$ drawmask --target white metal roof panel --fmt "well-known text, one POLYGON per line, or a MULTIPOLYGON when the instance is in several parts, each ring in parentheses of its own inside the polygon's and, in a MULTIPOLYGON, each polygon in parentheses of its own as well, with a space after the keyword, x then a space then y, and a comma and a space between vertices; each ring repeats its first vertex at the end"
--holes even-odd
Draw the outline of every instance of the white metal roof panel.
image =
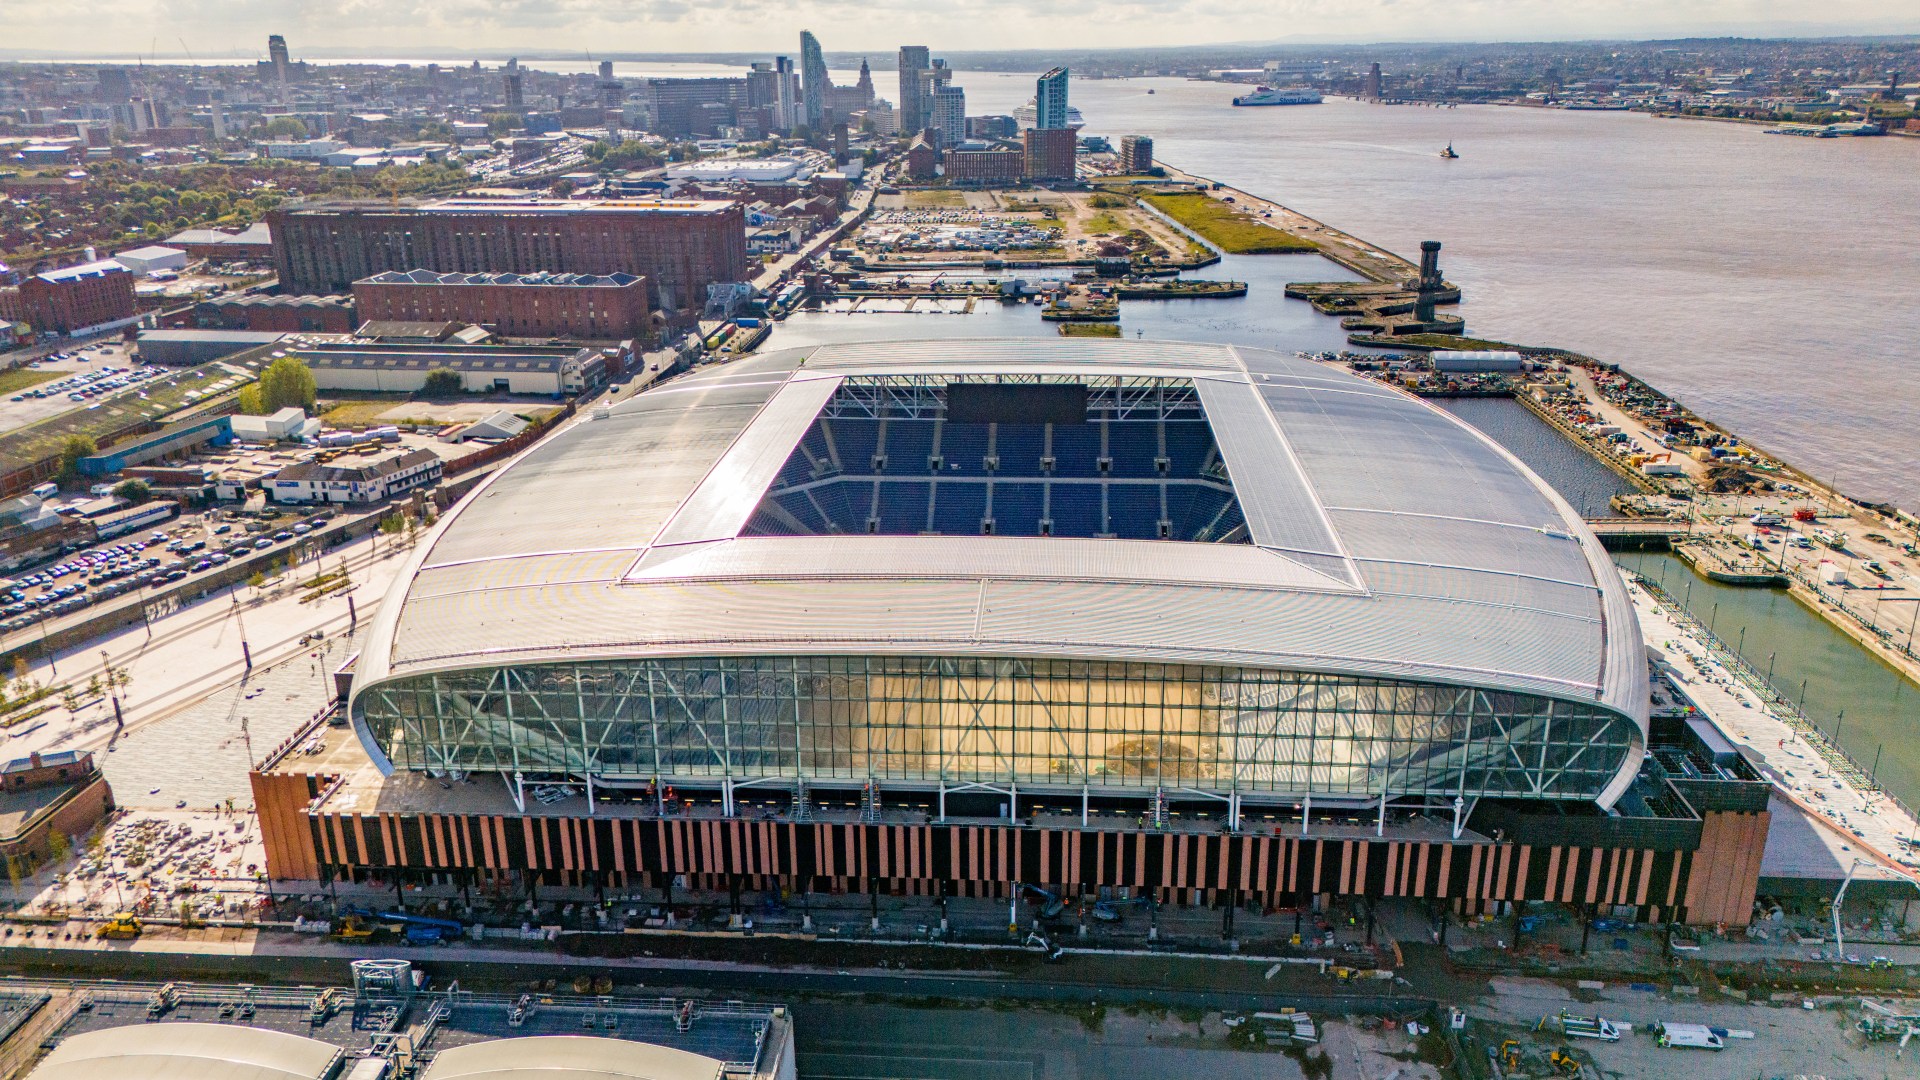
POLYGON ((1297 357, 1219 346, 1147 342, 948 341, 838 346, 770 353, 680 378, 615 407, 611 418, 582 422, 538 445, 450 513, 379 616, 359 667, 359 686, 396 674, 553 658, 822 652, 1026 654, 1296 667, 1481 685, 1602 702, 1645 722, 1644 650, 1619 577, 1578 515, 1513 457, 1454 417, 1391 388, 1297 357), (1071 374, 1119 368, 1195 382, 1259 546, 1007 537, 732 537, 739 506, 750 508, 839 378, 897 372, 1003 373, 1011 367, 1071 374))
POLYGON ((30 1075, 30 1080, 182 1080, 321 1080, 343 1054, 338 1046, 293 1034, 238 1025, 182 1022, 178 1023, 131 1025, 79 1033, 62 1039, 30 1075))

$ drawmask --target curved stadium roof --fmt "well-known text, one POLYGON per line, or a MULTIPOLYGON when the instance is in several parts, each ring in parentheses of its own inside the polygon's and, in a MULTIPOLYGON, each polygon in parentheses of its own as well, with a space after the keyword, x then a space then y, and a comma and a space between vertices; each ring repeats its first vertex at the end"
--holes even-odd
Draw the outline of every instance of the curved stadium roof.
POLYGON ((537 445, 470 494, 413 556, 379 613, 356 673, 356 691, 391 677, 482 666, 639 657, 814 654, 1027 656, 1227 664, 1414 680, 1512 691, 1607 706, 1645 726, 1648 699, 1642 639, 1619 575, 1579 515, 1510 453, 1448 413, 1392 388, 1281 353, 1219 345, 1087 340, 956 341, 827 346, 777 352, 698 372, 622 403, 537 445), (1199 399, 1246 524, 1234 544, 1051 535, 770 535, 757 513, 822 410, 852 392, 964 380, 1173 385, 1199 399))
POLYGON ((328 1074, 343 1053, 338 1046, 301 1036, 265 1029, 223 1024, 177 1022, 126 1026, 81 1033, 62 1039, 31 1074, 31 1080, 122 1080, 133 1076, 148 1080, 318 1080, 328 1074))

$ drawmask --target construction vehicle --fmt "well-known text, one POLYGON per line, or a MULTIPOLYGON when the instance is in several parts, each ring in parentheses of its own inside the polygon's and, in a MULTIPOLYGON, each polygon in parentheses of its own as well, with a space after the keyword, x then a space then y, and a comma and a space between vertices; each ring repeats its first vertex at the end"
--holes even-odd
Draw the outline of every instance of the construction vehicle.
POLYGON ((377 921, 392 925, 408 944, 435 944, 461 936, 467 930, 462 923, 452 920, 417 915, 396 911, 375 912, 362 908, 351 908, 346 914, 350 917, 377 921))
POLYGON ((1036 931, 1028 934, 1024 940, 1024 944, 1033 948, 1044 956, 1048 962, 1054 962, 1060 960, 1065 954, 1065 949, 1051 941, 1047 936, 1036 931))
POLYGON ((1614 1024, 1604 1018, 1577 1015, 1563 1010, 1559 1017, 1563 1033, 1569 1037, 1597 1039, 1603 1041, 1611 1042, 1620 1040, 1620 1032, 1614 1024))
POLYGON ((1517 1040, 1509 1039, 1502 1042, 1497 1051, 1490 1049, 1489 1056, 1499 1063, 1506 1071, 1511 1072, 1517 1070, 1521 1063, 1521 1043, 1517 1040))
POLYGON ((1858 1029, 1871 1041, 1888 1041, 1897 1040, 1902 1050, 1920 1031, 1920 1014, 1898 1012, 1876 1002, 1863 999, 1862 1004, 1867 1013, 1858 1024, 1858 1029))
POLYGON ((1043 920, 1052 919, 1060 915, 1064 907, 1064 902, 1057 894, 1047 889, 1031 884, 1023 884, 1022 888, 1024 892, 1031 894, 1042 903, 1041 916, 1043 920))
POLYGON ((1094 918, 1100 921, 1117 923, 1121 921, 1123 912, 1126 908, 1134 906, 1147 906, 1151 911, 1153 904, 1151 897, 1141 896, 1126 899, 1104 900, 1095 903, 1091 912, 1094 918))
POLYGON ((374 928, 365 924, 359 916, 349 913, 335 919, 330 930, 330 935, 338 940, 349 942, 364 941, 373 937, 376 932, 374 928))
POLYGON ((1582 1075, 1583 1068, 1579 1061, 1571 1054, 1562 1049, 1556 1048, 1549 1053, 1549 1063, 1568 1077, 1578 1077, 1582 1075))
POLYGON ((96 937, 109 940, 130 940, 139 938, 143 932, 143 923, 132 914, 123 912, 96 928, 96 937))

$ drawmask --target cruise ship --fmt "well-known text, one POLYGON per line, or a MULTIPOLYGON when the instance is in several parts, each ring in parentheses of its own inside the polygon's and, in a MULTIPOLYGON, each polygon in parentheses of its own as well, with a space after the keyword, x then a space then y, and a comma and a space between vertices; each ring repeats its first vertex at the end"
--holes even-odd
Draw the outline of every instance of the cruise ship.
POLYGON ((1317 91, 1307 87, 1298 87, 1278 89, 1261 86, 1251 93, 1233 98, 1233 105, 1238 106, 1263 106, 1318 104, 1323 102, 1322 95, 1317 91))
MULTIPOLYGON (((1029 99, 1029 101, 1015 109, 1012 114, 1018 128, 1024 130, 1035 126, 1037 119, 1037 105, 1035 99, 1029 99)), ((1084 117, 1076 107, 1068 106, 1068 127, 1073 130, 1081 130, 1085 125, 1084 117)))

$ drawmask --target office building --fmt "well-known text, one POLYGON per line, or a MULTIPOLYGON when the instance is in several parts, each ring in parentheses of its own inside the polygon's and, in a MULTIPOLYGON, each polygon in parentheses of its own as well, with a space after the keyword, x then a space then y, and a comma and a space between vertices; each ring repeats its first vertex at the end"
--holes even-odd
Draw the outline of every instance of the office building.
POLYGON ((801 31, 800 38, 801 72, 804 121, 817 134, 826 124, 827 100, 831 90, 831 84, 822 50, 816 37, 809 31, 801 31))
POLYGON ((628 274, 594 275, 554 273, 519 274, 505 273, 473 274, 413 270, 384 272, 353 283, 355 311, 362 320, 478 323, 510 337, 565 337, 598 340, 646 339, 652 331, 645 279, 628 274))
POLYGON ((1142 175, 1149 173, 1153 167, 1153 141, 1150 137, 1135 135, 1122 137, 1119 155, 1119 164, 1124 173, 1142 175))
POLYGON ((1030 882, 1074 897, 1124 887, 1168 902, 1307 907, 1347 896, 1408 897, 1474 915, 1520 899, 1580 900, 1656 921, 1745 923, 1754 894, 1769 786, 1733 755, 1710 771, 1672 772, 1648 747, 1690 735, 1651 728, 1648 658, 1625 582, 1581 516, 1515 458, 1465 423, 1398 390, 1273 351, 1205 344, 1023 340, 860 344, 786 350, 704 370, 561 431, 448 515, 393 586, 353 667, 347 711, 358 742, 332 738, 325 763, 293 753, 253 776, 271 875, 413 883, 880 892, 1008 897, 1030 882))
POLYGON ((1041 129, 1064 129, 1070 127, 1068 92, 1069 73, 1067 68, 1055 67, 1039 77, 1036 83, 1035 107, 1036 111, 1034 126, 1041 129))
POLYGON ((457 198, 422 203, 342 200, 317 201, 276 208, 269 216, 280 287, 292 293, 343 293, 356 281, 389 271, 431 270, 446 273, 506 273, 627 274, 646 278, 652 308, 669 312, 704 305, 708 285, 748 279, 744 212, 740 204, 714 200, 496 200, 457 198))
POLYGON ((1364 98, 1375 100, 1381 99, 1383 92, 1383 83, 1381 66, 1377 61, 1371 64, 1364 80, 1362 92, 1364 98))
POLYGON ((26 324, 33 332, 77 335, 125 326, 138 320, 134 287, 135 274, 111 258, 29 275, 16 286, 0 287, 0 318, 26 324))
POLYGON ((684 138, 697 135, 718 135, 722 127, 731 126, 736 122, 738 110, 749 104, 748 77, 707 77, 679 79, 649 79, 643 89, 652 121, 651 132, 669 138, 684 138))
POLYGON ((1077 134, 1072 128, 1044 128, 1034 127, 1022 132, 1027 173, 1030 178, 1049 180, 1071 180, 1076 176, 1075 159, 1077 147, 1077 134))
POLYGON ((502 78, 503 86, 503 104, 508 111, 519 111, 525 108, 523 76, 516 58, 510 58, 503 70, 502 78))
POLYGON ((133 96, 134 90, 132 80, 126 69, 119 67, 101 67, 97 73, 99 101, 110 104, 123 103, 133 96))
POLYGON ((901 133, 919 133, 927 124, 921 106, 923 91, 923 73, 930 68, 930 50, 925 46, 901 46, 898 52, 899 96, 898 110, 899 114, 898 129, 901 133))
POLYGON ((567 345, 522 345, 469 342, 467 333, 446 335, 449 324, 419 323, 366 323, 355 335, 319 337, 288 343, 287 348, 312 370, 319 390, 414 393, 423 389, 427 375, 437 369, 452 370, 461 376, 464 390, 471 393, 507 393, 558 398, 583 393, 605 385, 610 375, 608 356, 599 349, 567 345))

